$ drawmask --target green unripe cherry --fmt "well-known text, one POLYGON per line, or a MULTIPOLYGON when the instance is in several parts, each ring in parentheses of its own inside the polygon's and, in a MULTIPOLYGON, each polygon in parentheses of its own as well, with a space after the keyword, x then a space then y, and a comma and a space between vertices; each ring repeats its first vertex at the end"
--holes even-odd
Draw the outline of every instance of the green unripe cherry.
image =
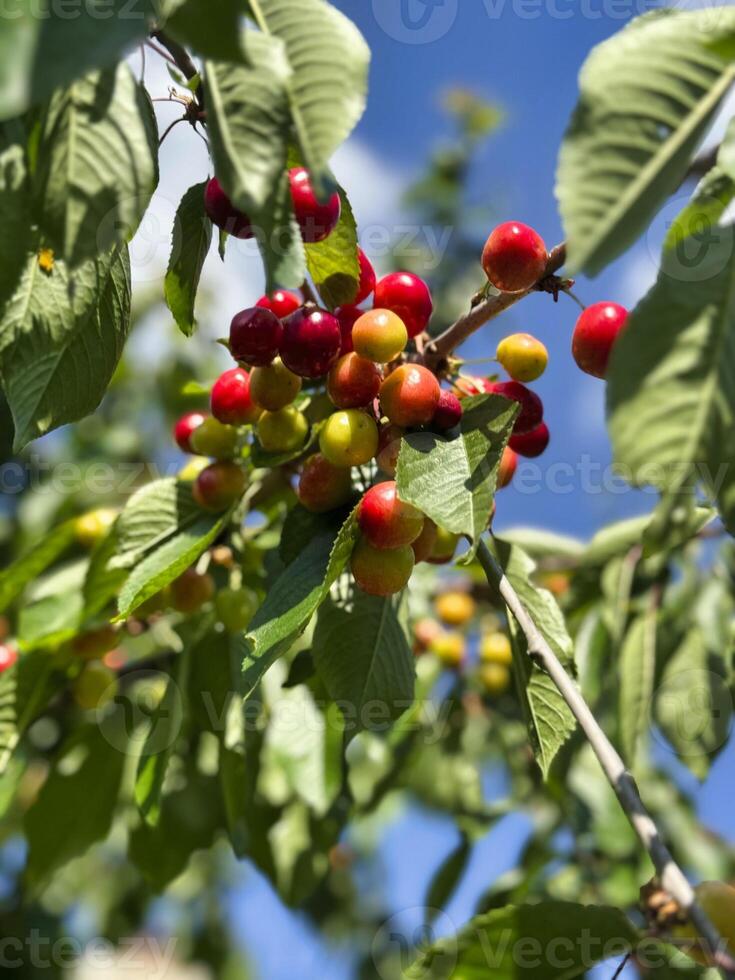
POLYGON ((271 453, 286 453, 298 450, 305 444, 309 429, 308 419, 292 405, 275 412, 264 412, 257 426, 257 433, 258 439, 264 451, 271 453))
POLYGON ((359 409, 349 409, 332 414, 326 422, 320 434, 320 450, 324 457, 335 466, 347 467, 363 465, 375 457, 378 448, 378 428, 374 419, 359 409))
POLYGON ((234 589, 230 587, 219 590, 215 598, 215 605, 218 617, 228 632, 235 633, 241 632, 247 628, 258 607, 257 595, 249 589, 245 588, 234 589))

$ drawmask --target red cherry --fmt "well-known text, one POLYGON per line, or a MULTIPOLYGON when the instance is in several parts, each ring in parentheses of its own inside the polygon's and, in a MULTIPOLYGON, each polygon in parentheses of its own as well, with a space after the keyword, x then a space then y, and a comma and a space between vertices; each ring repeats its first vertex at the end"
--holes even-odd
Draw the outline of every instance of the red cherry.
POLYGON ((351 353, 354 349, 352 337, 352 329, 357 320, 362 316, 364 311, 353 305, 346 305, 336 309, 334 314, 339 321, 342 337, 341 354, 351 353))
POLYGON ((358 305, 368 298, 369 295, 374 292, 376 285, 376 274, 372 264, 362 249, 358 247, 358 259, 360 272, 358 290, 356 297, 353 301, 353 305, 358 305))
POLYGON ((405 428, 427 424, 432 420, 440 398, 441 390, 436 377, 426 368, 420 365, 405 364, 400 366, 383 381, 379 394, 381 410, 391 423, 405 428))
POLYGON ((512 480, 517 468, 518 462, 518 456, 509 446, 505 446, 500 463, 497 476, 497 489, 501 489, 507 486, 512 480))
POLYGON ((282 361, 293 373, 305 378, 317 378, 326 374, 339 357, 342 340, 342 336, 339 322, 331 313, 315 308, 303 308, 298 310, 285 320, 280 350, 282 361))
POLYGON ((191 435, 204 421, 206 417, 202 412, 190 412, 181 417, 176 423, 174 429, 174 439, 181 450, 188 453, 193 451, 190 442, 191 435))
POLYGON ((547 448, 550 438, 550 434, 546 423, 542 422, 533 429, 526 433, 514 435, 509 439, 509 446, 517 453, 522 456, 529 458, 535 458, 541 455, 547 448))
POLYGON ((433 430, 440 432, 446 432, 452 429, 459 424, 463 413, 463 409, 460 400, 451 392, 442 390, 435 413, 430 425, 433 430))
POLYGON ((277 316, 271 311, 258 306, 237 313, 231 323, 229 336, 230 350, 234 359, 255 366, 267 366, 278 353, 283 333, 283 326, 277 316))
POLYGON ((16 648, 3 644, 0 647, 0 674, 11 668, 16 663, 18 658, 18 654, 16 648))
POLYGON ((575 326, 572 341, 572 351, 574 359, 581 370, 597 378, 604 379, 611 351, 619 333, 624 328, 629 312, 622 306, 613 302, 599 302, 588 307, 582 312, 575 326))
POLYGON ((531 288, 544 274, 548 259, 545 243, 535 230, 524 224, 517 222, 506 222, 495 228, 488 238, 482 254, 482 266, 489 280, 497 289, 506 292, 520 292, 531 288))
POLYGON ((242 469, 235 462, 225 461, 220 461, 211 464, 199 473, 192 488, 192 494, 198 505, 204 509, 214 512, 220 512, 225 510, 242 497, 246 486, 246 478, 242 469))
POLYGON ((220 422, 230 425, 242 425, 257 422, 262 410, 252 400, 250 390, 250 376, 243 368, 233 368, 223 373, 213 385, 211 393, 211 408, 213 416, 220 422))
POLYGON ((522 408, 516 418, 513 429, 513 434, 521 434, 529 432, 537 427, 543 421, 543 404, 540 398, 523 384, 515 381, 490 383, 490 391, 511 400, 517 401, 522 408))
POLYGON ((392 480, 372 486, 362 498, 357 513, 358 524, 363 535, 373 547, 383 550, 398 548, 409 545, 418 538, 424 527, 424 514, 412 505, 398 499, 396 483, 392 480))
POLYGON ((326 203, 320 203, 313 190, 308 172, 305 168, 292 168, 289 173, 291 192, 295 216, 305 243, 317 243, 328 237, 339 221, 341 210, 341 201, 338 193, 333 193, 326 203))
POLYGON ((387 309, 395 313, 403 320, 410 338, 415 337, 426 329, 433 311, 433 304, 430 291, 426 283, 417 276, 406 272, 396 272, 388 275, 379 280, 375 288, 374 308, 387 309))
POLYGON ((237 238, 246 239, 252 238, 254 234, 249 217, 243 212, 235 208, 221 186, 217 178, 212 178, 205 189, 204 204, 206 214, 215 225, 237 238))
POLYGON ((294 312, 302 305, 303 301, 296 293, 285 290, 277 290, 269 295, 264 295, 257 301, 256 306, 262 308, 267 309, 274 313, 280 320, 294 312))

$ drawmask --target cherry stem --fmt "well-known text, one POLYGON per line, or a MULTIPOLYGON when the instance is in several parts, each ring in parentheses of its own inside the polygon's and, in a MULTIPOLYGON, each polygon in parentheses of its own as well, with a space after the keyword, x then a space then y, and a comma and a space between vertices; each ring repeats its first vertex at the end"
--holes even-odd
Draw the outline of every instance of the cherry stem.
POLYGON ((569 288, 564 288, 560 291, 569 297, 584 311, 586 308, 585 304, 581 301, 577 295, 569 288))
POLYGON ((159 148, 163 143, 166 138, 175 126, 182 122, 186 122, 186 117, 179 117, 169 124, 163 133, 159 140, 159 148))
POLYGON ((149 39, 145 43, 148 47, 156 53, 167 62, 175 67, 178 67, 176 60, 165 50, 149 39))

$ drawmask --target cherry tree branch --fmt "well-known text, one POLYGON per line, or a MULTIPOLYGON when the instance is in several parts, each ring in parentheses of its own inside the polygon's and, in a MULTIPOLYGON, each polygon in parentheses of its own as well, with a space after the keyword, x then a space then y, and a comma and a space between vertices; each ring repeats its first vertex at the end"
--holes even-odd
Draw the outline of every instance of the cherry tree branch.
MULTIPOLYGON (((171 57, 172 61, 189 82, 198 75, 199 70, 184 47, 168 35, 165 31, 158 29, 153 29, 150 36, 158 41, 171 57)), ((200 110, 204 111, 204 91, 201 81, 194 94, 200 110)))
POLYGON ((524 292, 516 293, 496 293, 479 302, 440 335, 426 345, 424 359, 427 366, 436 372, 441 373, 446 365, 447 357, 470 336, 486 323, 506 310, 531 293, 543 288, 543 282, 558 272, 566 260, 566 245, 562 242, 550 251, 546 268, 544 274, 534 286, 524 292))
POLYGON ((491 585, 496 587, 526 637, 529 655, 544 668, 574 715, 595 754, 629 821, 654 864, 662 885, 693 923, 701 940, 702 948, 726 980, 735 980, 735 960, 727 951, 727 946, 697 901, 691 885, 669 851, 655 823, 643 804, 635 781, 597 721, 578 688, 566 671, 539 629, 485 542, 481 540, 478 550, 478 559, 491 585))

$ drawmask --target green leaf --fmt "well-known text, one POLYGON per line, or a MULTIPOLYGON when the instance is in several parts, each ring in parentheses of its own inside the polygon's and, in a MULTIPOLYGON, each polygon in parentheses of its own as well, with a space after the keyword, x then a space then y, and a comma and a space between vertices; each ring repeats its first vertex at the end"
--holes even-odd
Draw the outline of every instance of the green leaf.
POLYGON ((27 584, 34 580, 72 545, 75 538, 75 520, 69 520, 50 531, 30 550, 0 573, 0 612, 5 611, 8 607, 21 593, 27 584))
POLYGON ((24 829, 29 848, 26 876, 29 885, 35 889, 71 859, 82 854, 93 844, 104 839, 110 831, 118 797, 126 755, 108 740, 100 727, 95 724, 77 730, 64 745, 49 776, 25 816, 24 829))
POLYGON ((87 75, 54 95, 43 116, 38 150, 39 172, 35 179, 38 186, 35 205, 42 234, 71 268, 129 240, 137 229, 158 182, 158 141, 157 126, 150 99, 126 63, 120 63, 117 67, 87 75))
POLYGON ((665 253, 657 283, 631 314, 628 325, 615 346, 608 376, 607 403, 609 427, 616 466, 635 485, 651 484, 673 495, 688 487, 690 493, 699 480, 716 496, 723 519, 730 529, 735 528, 735 478, 731 462, 735 455, 735 378, 729 368, 735 355, 735 235, 731 227, 719 228, 696 264, 688 268, 673 252, 665 253))
POLYGON ((255 217, 256 235, 266 273, 266 292, 270 292, 279 286, 290 288, 300 288, 306 277, 306 267, 305 250, 300 231, 294 217, 289 178, 284 172, 272 189, 269 199, 263 211, 255 217))
MULTIPOLYGON (((684 177, 694 153, 735 77, 735 71, 706 46, 712 35, 710 11, 675 12, 667 11, 638 18, 616 35, 594 48, 580 73, 580 99, 564 139, 559 158, 557 192, 568 245, 569 268, 595 275, 639 237, 666 198, 674 192, 684 177)), ((720 31, 735 21, 735 11, 725 7, 718 9, 720 31)))
MULTIPOLYGON (((511 617, 514 645, 514 672, 536 759, 546 778, 556 754, 573 732, 576 724, 572 713, 551 679, 528 655, 525 638, 511 617)), ((568 673, 573 671, 573 645, 562 614, 553 596, 545 589, 536 588, 530 580, 536 565, 518 546, 511 546, 499 539, 494 542, 500 563, 507 577, 538 628, 568 673)), ((482 563, 484 543, 478 553, 482 563)))
POLYGON ((705 175, 697 186, 691 199, 670 225, 663 246, 664 250, 682 250, 689 246, 696 250, 696 246, 687 240, 693 239, 696 244, 706 243, 728 206, 735 196, 735 180, 716 165, 705 175))
POLYGON ((110 531, 95 547, 92 553, 83 586, 84 607, 82 613, 82 622, 99 615, 118 593, 128 574, 127 569, 120 569, 111 565, 113 557, 118 553, 119 542, 116 524, 110 531))
POLYGON ((66 591, 46 596, 24 607, 20 612, 18 622, 18 640, 21 650, 26 651, 57 646, 71 638, 77 633, 83 608, 83 598, 78 591, 66 591))
POLYGON ((182 198, 174 222, 172 249, 165 281, 165 301, 184 336, 191 336, 196 328, 194 313, 196 295, 203 266, 211 245, 212 233, 212 224, 205 214, 204 201, 205 182, 190 187, 182 198))
POLYGON ((52 658, 45 652, 20 655, 14 666, 0 674, 0 775, 4 775, 22 735, 48 701, 55 687, 54 666, 52 658))
POLYGON ((6 307, 0 326, 0 375, 15 425, 15 450, 19 451, 31 440, 61 425, 78 420, 96 409, 104 394, 121 355, 130 325, 130 270, 127 246, 87 263, 71 274, 60 261, 49 274, 42 271, 35 255, 30 256, 15 293, 6 307))
POLYGON ((401 597, 379 598, 354 590, 347 601, 328 600, 320 609, 313 640, 313 653, 315 665, 331 699, 337 703, 345 716, 347 730, 350 737, 360 730, 383 730, 412 705, 414 693, 415 660, 400 618, 401 597))
POLYGON ((240 41, 243 17, 247 12, 247 0, 219 0, 215 3, 203 3, 199 0, 185 0, 176 4, 176 8, 166 22, 166 31, 195 52, 203 57, 236 62, 243 59, 243 47, 240 41))
POLYGON ((137 565, 123 586, 118 599, 118 621, 127 618, 138 606, 157 593, 191 566, 216 539, 222 531, 229 519, 229 513, 218 517, 213 516, 202 517, 190 527, 177 533, 165 543, 149 554, 137 565))
MULTIPOLYGON (((282 41, 292 73, 288 83, 288 92, 293 122, 305 164, 318 182, 326 172, 329 160, 335 151, 348 136, 362 115, 365 105, 370 54, 364 39, 353 23, 325 0, 251 0, 250 7, 254 19, 263 32, 282 41)), ((248 34, 247 51, 250 44, 248 34)))
POLYGON ((203 515, 193 499, 190 484, 172 477, 167 477, 145 484, 130 497, 117 522, 117 553, 110 563, 112 567, 123 568, 132 567, 149 551, 161 545, 176 533, 196 523, 203 515))
POLYGON ((657 611, 653 605, 645 613, 634 619, 625 636, 620 655, 619 727, 621 749, 627 764, 631 769, 635 768, 641 749, 643 740, 649 728, 654 687, 656 656, 657 611))
POLYGON ((443 909, 456 890, 466 868, 472 852, 471 841, 464 835, 441 864, 435 873, 429 885, 424 903, 426 910, 426 923, 430 924, 443 909))
POLYGON ((713 655, 709 650, 699 626, 694 626, 689 631, 673 656, 667 663, 655 693, 654 714, 656 722, 681 761, 699 780, 704 780, 715 758, 727 743, 732 715, 732 700, 727 684, 725 666, 721 658, 713 655))
MULTIPOLYGON (((3 317, 5 305, 14 293, 27 260, 27 253, 31 250, 33 238, 31 215, 30 193, 26 162, 26 146, 28 139, 25 121, 14 120, 0 125, 0 212, 3 216, 3 234, 0 238, 0 321, 3 317)), ((2 72, 2 63, 0 59, 0 72, 2 72)))
POLYGON ((403 438, 399 455, 396 479, 399 497, 417 507, 439 526, 450 532, 467 535, 473 543, 463 562, 471 561, 483 532, 487 529, 491 514, 500 460, 518 410, 517 404, 497 395, 480 395, 465 400, 459 435, 451 439, 428 432, 411 433, 403 438))
POLYGON ((185 648, 179 659, 176 677, 169 675, 163 696, 151 718, 139 761, 134 791, 134 798, 146 823, 154 826, 158 823, 161 813, 161 797, 164 780, 174 747, 182 726, 185 707, 183 701, 190 661, 189 646, 185 648))
POLYGON ((310 275, 324 304, 331 310, 339 306, 354 302, 359 284, 359 272, 357 232, 356 222, 347 196, 343 189, 339 188, 342 205, 339 223, 326 239, 317 243, 307 243, 305 247, 307 267, 310 275))
POLYGON ((21 114, 32 104, 46 100, 56 88, 64 86, 93 69, 105 68, 117 62, 135 43, 144 39, 152 26, 156 13, 153 0, 90 0, 70 8, 53 0, 20 0, 3 20, 3 29, 0 33, 0 119, 7 119, 21 114))
POLYGON ((607 906, 586 906, 574 903, 545 901, 534 904, 503 907, 472 919, 457 936, 440 940, 423 953, 405 973, 404 977, 437 980, 452 977, 464 980, 484 980, 491 975, 494 980, 569 980, 582 975, 597 963, 609 957, 621 958, 634 947, 639 938, 638 931, 620 910, 607 906))
POLYGON ((262 676, 277 658, 286 651, 303 631, 348 563, 358 533, 354 511, 336 535, 330 531, 317 535, 282 573, 270 589, 263 604, 256 614, 245 639, 246 648, 242 665, 246 695, 251 694, 262 676))

